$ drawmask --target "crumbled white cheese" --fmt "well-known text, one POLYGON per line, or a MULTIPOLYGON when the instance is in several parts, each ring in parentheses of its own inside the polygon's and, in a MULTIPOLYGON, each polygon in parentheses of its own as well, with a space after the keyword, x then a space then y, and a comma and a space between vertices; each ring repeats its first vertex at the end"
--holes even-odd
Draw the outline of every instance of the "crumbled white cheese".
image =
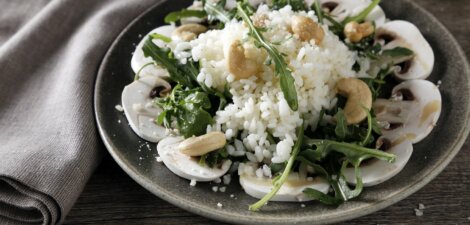
MULTIPOLYGON (((232 194, 231 193, 230 198, 234 198, 235 196, 236 195, 232 194)), ((469 218, 470 218, 470 217, 469 216, 469 218)))
POLYGON ((418 209, 421 210, 425 209, 425 208, 424 204, 420 203, 418 205, 418 209))
POLYGON ((231 181, 231 175, 229 174, 227 174, 223 176, 223 182, 225 185, 229 185, 231 181))
POLYGON ((221 192, 225 192, 226 191, 226 187, 224 186, 222 187, 220 187, 219 190, 221 192))
POLYGON ((190 186, 194 186, 192 187, 196 186, 197 183, 195 179, 192 179, 190 182, 190 186))
POLYGON ((419 217, 423 215, 423 211, 422 211, 418 209, 414 209, 415 211, 415 215, 419 217))
POLYGON ((220 203, 221 202, 217 203, 217 207, 222 208, 224 206, 220 203))
POLYGON ((115 106, 115 109, 120 112, 123 112, 124 110, 122 106, 118 104, 118 105, 115 106))
POLYGON ((214 182, 218 184, 221 183, 221 179, 219 178, 215 179, 214 182))
POLYGON ((213 192, 217 192, 218 191, 218 187, 217 186, 213 186, 212 189, 213 192))
POLYGON ((307 206, 304 204, 299 205, 303 208, 305 208, 307 206))

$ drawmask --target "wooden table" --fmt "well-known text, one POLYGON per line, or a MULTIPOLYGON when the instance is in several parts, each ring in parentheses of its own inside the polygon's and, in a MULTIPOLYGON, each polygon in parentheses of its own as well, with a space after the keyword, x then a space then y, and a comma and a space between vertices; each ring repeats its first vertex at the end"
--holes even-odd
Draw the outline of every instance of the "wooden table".
MULTIPOLYGON (((215 221, 195 215, 170 204, 153 195, 136 183, 118 167, 111 157, 107 156, 91 178, 80 198, 67 217, 64 224, 198 224, 222 224, 215 221)), ((459 154, 439 176, 421 190, 402 201, 381 211, 342 224, 470 224, 470 139, 468 139, 459 154), (419 202, 425 205, 424 215, 419 217, 415 215, 414 209, 418 207, 419 202)), ((467 56, 470 56, 470 0, 453 0, 449 1, 433 0, 415 0, 436 16, 455 36, 465 51, 467 56)))

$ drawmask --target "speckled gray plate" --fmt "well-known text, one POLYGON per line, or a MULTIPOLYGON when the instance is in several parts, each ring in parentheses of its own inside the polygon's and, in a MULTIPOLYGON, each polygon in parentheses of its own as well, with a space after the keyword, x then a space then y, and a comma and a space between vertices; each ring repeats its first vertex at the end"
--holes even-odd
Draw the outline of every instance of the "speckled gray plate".
POLYGON ((414 146, 414 151, 412 157, 402 172, 390 180, 380 185, 365 189, 361 197, 337 207, 329 207, 313 202, 308 203, 306 208, 301 208, 299 203, 271 203, 261 211, 255 213, 247 210, 249 204, 257 201, 243 193, 236 180, 230 185, 225 193, 215 193, 210 189, 211 185, 200 183, 195 187, 190 187, 189 182, 174 175, 162 164, 155 160, 156 153, 155 144, 150 144, 148 148, 131 130, 124 115, 115 109, 115 104, 120 104, 121 92, 124 86, 132 82, 133 73, 130 67, 131 54, 142 36, 152 29, 162 24, 163 18, 167 13, 181 8, 190 2, 173 0, 161 3, 148 10, 136 19, 124 30, 111 47, 103 61, 98 75, 95 90, 95 109, 97 122, 101 136, 109 151, 116 161, 134 180, 159 197, 182 208, 200 215, 223 221, 242 224, 322 224, 346 220, 362 216, 384 208, 414 193, 438 175, 459 151, 469 132, 470 124, 469 88, 469 67, 462 51, 450 33, 430 14, 409 0, 384 1, 382 5, 389 18, 409 20, 418 26, 433 48, 436 56, 436 64, 430 80, 434 82, 442 81, 441 90, 443 101, 443 110, 437 126, 425 140, 414 146), (223 203, 223 209, 216 206, 218 202, 223 203), (229 198, 229 194, 234 194, 236 199, 229 198))

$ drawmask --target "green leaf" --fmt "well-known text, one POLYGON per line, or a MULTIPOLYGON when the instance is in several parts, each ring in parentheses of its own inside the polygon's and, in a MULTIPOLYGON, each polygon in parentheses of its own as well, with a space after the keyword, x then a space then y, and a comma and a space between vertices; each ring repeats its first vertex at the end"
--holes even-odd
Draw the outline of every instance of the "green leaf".
POLYGON ((211 168, 213 168, 221 163, 226 159, 229 157, 225 147, 215 151, 213 151, 202 156, 205 156, 205 165, 206 165, 211 168))
POLYGON ((297 136, 298 138, 292 150, 291 155, 289 158, 282 174, 274 181, 272 190, 261 199, 257 202, 249 206, 249 210, 253 211, 257 211, 258 210, 268 202, 271 198, 275 196, 275 195, 286 181, 292 169, 294 163, 298 154, 299 154, 303 139, 304 135, 304 128, 302 124, 297 130, 297 136))
POLYGON ((196 82, 195 82, 197 75, 199 72, 196 66, 191 61, 185 64, 181 64, 175 57, 174 59, 172 52, 167 48, 161 48, 154 44, 150 36, 145 42, 143 47, 144 57, 150 57, 158 64, 163 67, 167 69, 170 75, 170 79, 184 86, 191 87, 196 87, 196 82))
POLYGON ((304 1, 305 0, 273 0, 271 6, 270 4, 271 8, 272 8, 276 10, 280 9, 288 5, 290 5, 291 6, 293 11, 307 11, 308 9, 304 1))
POLYGON ((317 16, 319 23, 322 23, 323 25, 323 15, 324 13, 321 7, 320 2, 319 0, 314 0, 314 2, 312 6, 313 10, 315 11, 315 15, 317 16))
POLYGON ((258 28, 256 28, 240 3, 237 4, 237 9, 240 16, 248 26, 250 30, 250 36, 255 40, 255 45, 264 48, 267 52, 275 65, 275 69, 276 75, 280 76, 280 86, 286 100, 290 108, 295 111, 298 109, 298 102, 297 93, 295 87, 295 81, 288 66, 283 57, 281 53, 270 43, 265 40, 258 28))
POLYGON ((323 193, 317 190, 311 188, 307 188, 303 190, 303 192, 304 194, 309 197, 319 201, 324 204, 329 205, 338 205, 344 202, 339 199, 334 197, 323 193))
POLYGON ((169 13, 164 19, 165 24, 166 23, 170 23, 179 21, 183 18, 192 17, 203 18, 207 15, 205 11, 200 10, 196 10, 182 9, 182 10, 174 12, 169 13))
POLYGON ((158 39, 163 41, 167 43, 169 43, 173 40, 171 38, 161 34, 155 33, 154 33, 149 36, 153 39, 158 39))
POLYGON ((401 47, 396 47, 392 49, 383 50, 381 55, 391 57, 393 58, 404 57, 412 56, 414 53, 413 51, 407 48, 401 47))
POLYGON ((336 115, 335 116, 337 124, 336 122, 335 135, 341 140, 345 140, 346 136, 348 135, 348 131, 347 122, 344 112, 342 109, 339 109, 336 115))
POLYGON ((362 107, 367 113, 367 123, 368 125, 367 134, 363 141, 361 143, 362 146, 365 146, 369 144, 370 142, 371 137, 372 133, 373 126, 372 125, 372 116, 370 112, 367 108, 363 107, 362 107))
POLYGON ((208 16, 209 21, 212 22, 216 20, 217 20, 223 23, 228 23, 233 17, 234 16, 229 13, 231 12, 226 11, 224 7, 225 7, 226 1, 222 0, 217 2, 209 1, 210 2, 204 1, 203 5, 204 9, 208 16))
POLYGON ((376 117, 372 117, 371 126, 372 124, 372 129, 376 134, 381 135, 381 129, 380 125, 379 125, 377 120, 376 117))
POLYGON ((134 77, 134 81, 140 79, 140 74, 143 70, 145 68, 151 65, 155 65, 154 64, 153 62, 149 62, 149 63, 144 64, 138 71, 135 75, 134 77))
POLYGON ((349 158, 352 162, 355 159, 375 158, 386 161, 391 163, 395 161, 396 156, 392 154, 388 153, 375 149, 368 148, 355 144, 348 143, 322 139, 311 139, 307 137, 304 137, 304 141, 305 145, 310 146, 315 146, 316 148, 317 155, 321 155, 326 157, 330 152, 334 151, 342 154, 349 158))
POLYGON ((364 20, 371 12, 381 1, 382 0, 373 0, 371 4, 357 15, 353 17, 347 17, 342 23, 342 24, 346 24, 353 21, 360 22, 364 21, 364 20))

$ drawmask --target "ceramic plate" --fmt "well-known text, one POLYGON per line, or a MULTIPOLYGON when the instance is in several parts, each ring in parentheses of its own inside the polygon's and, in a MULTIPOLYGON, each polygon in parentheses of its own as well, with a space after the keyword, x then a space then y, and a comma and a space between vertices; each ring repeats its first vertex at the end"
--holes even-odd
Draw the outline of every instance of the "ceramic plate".
POLYGON ((198 183, 196 187, 189 187, 189 181, 178 177, 169 171, 163 164, 156 161, 157 152, 155 144, 148 144, 133 133, 124 115, 115 109, 115 105, 120 104, 121 94, 124 86, 132 82, 134 75, 130 66, 131 55, 140 39, 152 29, 162 25, 164 16, 169 12, 177 10, 190 3, 189 1, 172 0, 158 3, 138 17, 120 34, 107 53, 100 67, 95 89, 95 109, 97 122, 101 136, 108 150, 116 161, 134 180, 157 196, 188 211, 220 221, 243 224, 284 224, 288 223, 305 224, 316 224, 331 223, 359 217, 384 208, 414 193, 438 175, 459 151, 465 140, 470 129, 469 86, 469 67, 460 47, 450 33, 430 14, 409 0, 384 1, 382 5, 388 18, 408 20, 418 26, 435 51, 436 63, 432 74, 429 79, 434 83, 442 81, 440 88, 443 100, 443 109, 437 126, 427 138, 415 145, 413 154, 403 171, 393 178, 380 185, 365 189, 361 197, 337 207, 330 207, 314 202, 309 202, 305 208, 301 208, 299 203, 270 203, 259 212, 248 212, 248 205, 256 200, 243 192, 235 178, 225 193, 218 192, 214 193, 211 189, 213 185, 206 183, 198 183), (216 207, 219 202, 223 204, 222 208, 216 207), (232 193, 237 198, 229 198, 232 193))

